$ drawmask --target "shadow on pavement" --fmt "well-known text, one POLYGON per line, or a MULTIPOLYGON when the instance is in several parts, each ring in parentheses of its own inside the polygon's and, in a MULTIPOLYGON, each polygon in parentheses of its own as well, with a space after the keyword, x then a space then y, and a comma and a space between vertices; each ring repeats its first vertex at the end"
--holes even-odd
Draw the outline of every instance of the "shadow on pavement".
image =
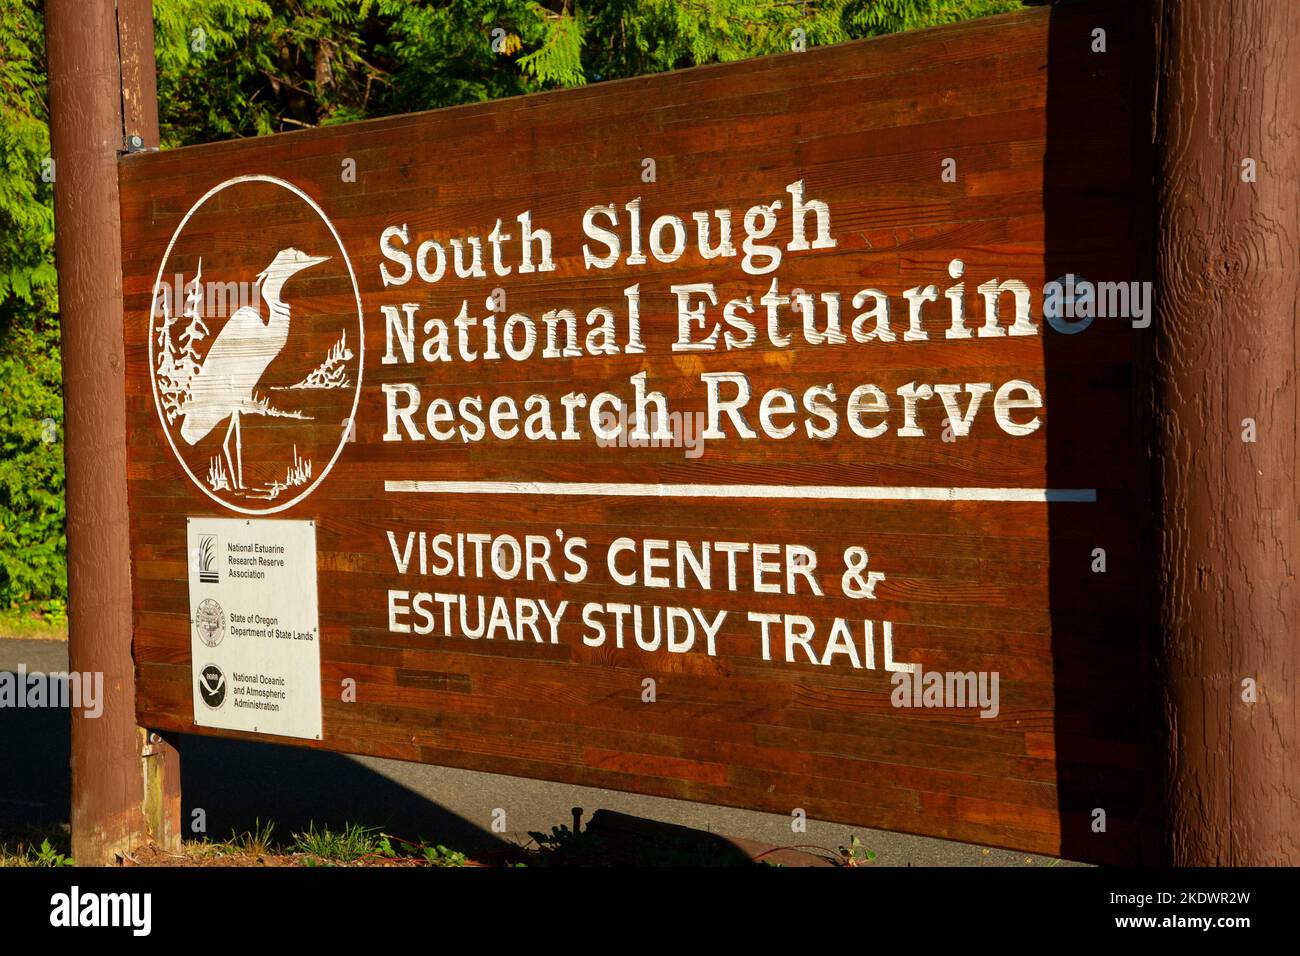
POLYGON ((342 755, 309 749, 182 734, 177 742, 181 757, 183 826, 189 827, 197 809, 205 811, 208 835, 215 840, 255 829, 258 822, 274 821, 277 842, 310 826, 338 828, 349 823, 372 827, 405 840, 444 844, 458 850, 484 850, 506 846, 506 841, 407 788, 342 755))
MULTIPOLYGON (((343 755, 300 748, 182 734, 180 741, 184 830, 190 832, 196 809, 204 810, 207 837, 217 840, 255 829, 258 823, 274 822, 274 840, 285 843, 309 826, 338 828, 349 823, 378 828, 401 839, 444 844, 462 850, 486 850, 504 846, 505 841, 434 802, 343 755)), ((0 830, 67 823, 70 809, 69 714, 66 708, 4 708, 0 714, 0 830)), ((51 672, 67 665, 41 661, 51 672)), ((2 670, 16 673, 11 665, 2 670)))
POLYGON ((6 708, 0 711, 0 802, 0 829, 12 829, 28 825, 44 825, 66 823, 69 815, 70 796, 69 747, 69 722, 67 709, 6 708))

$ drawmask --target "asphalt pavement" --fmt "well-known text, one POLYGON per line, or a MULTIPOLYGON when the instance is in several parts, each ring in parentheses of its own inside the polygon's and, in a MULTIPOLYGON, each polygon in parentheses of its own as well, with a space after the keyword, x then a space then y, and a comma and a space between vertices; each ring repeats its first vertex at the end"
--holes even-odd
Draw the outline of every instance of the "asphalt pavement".
MULTIPOLYGON (((351 823, 379 827, 393 835, 469 851, 487 849, 506 841, 527 843, 529 831, 549 832, 552 827, 572 824, 571 808, 582 807, 584 822, 598 809, 770 845, 801 846, 831 855, 857 835, 863 847, 877 854, 873 866, 1049 866, 1053 858, 808 819, 806 833, 794 833, 786 816, 488 773, 276 745, 186 735, 180 739, 184 819, 206 819, 206 835, 219 840, 273 820, 276 834, 284 837, 307 828, 351 823)), ((0 785, 0 829, 31 823, 66 823, 69 803, 68 712, 55 709, 0 709, 0 754, 4 754, 0 785)), ((67 668, 66 642, 0 639, 0 671, 13 671, 23 663, 29 672, 61 672, 67 668)))

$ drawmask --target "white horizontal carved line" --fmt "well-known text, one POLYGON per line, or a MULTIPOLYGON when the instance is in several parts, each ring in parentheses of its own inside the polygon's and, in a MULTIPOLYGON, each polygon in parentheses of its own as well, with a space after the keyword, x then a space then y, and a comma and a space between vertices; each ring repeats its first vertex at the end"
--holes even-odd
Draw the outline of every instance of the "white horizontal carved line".
POLYGON ((630 483, 606 482, 450 481, 386 480, 385 491, 402 493, 654 497, 824 499, 833 500, 972 501, 1066 503, 1094 503, 1097 489, 880 486, 630 483))

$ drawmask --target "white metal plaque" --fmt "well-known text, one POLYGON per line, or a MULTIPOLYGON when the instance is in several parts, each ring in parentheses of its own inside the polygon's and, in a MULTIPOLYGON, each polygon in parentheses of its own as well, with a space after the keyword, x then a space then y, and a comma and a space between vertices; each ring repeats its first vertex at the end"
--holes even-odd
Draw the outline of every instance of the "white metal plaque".
POLYGON ((322 731, 315 522, 298 520, 234 519, 196 517, 187 519, 194 723, 200 726, 320 740, 322 731))

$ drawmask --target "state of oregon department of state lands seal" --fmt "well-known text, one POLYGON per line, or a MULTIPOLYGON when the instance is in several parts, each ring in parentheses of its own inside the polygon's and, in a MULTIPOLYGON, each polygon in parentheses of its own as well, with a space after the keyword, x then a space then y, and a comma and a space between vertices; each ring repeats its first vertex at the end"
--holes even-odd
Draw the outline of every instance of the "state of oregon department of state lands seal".
POLYGON ((224 638, 226 629, 224 612, 220 604, 209 597, 200 602, 195 613, 194 627, 200 640, 209 647, 216 647, 224 638))

